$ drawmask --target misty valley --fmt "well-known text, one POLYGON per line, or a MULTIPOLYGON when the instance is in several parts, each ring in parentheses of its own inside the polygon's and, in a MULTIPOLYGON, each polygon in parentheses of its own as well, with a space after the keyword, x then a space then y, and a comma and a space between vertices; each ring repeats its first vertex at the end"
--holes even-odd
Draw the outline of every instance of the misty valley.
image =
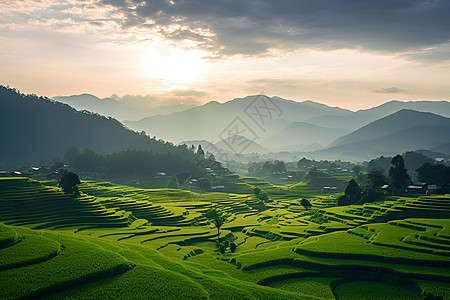
POLYGON ((140 114, 114 99, 102 99, 86 94, 51 99, 33 94, 24 94, 8 86, 0 86, 0 123, 2 144, 0 148, 0 299, 399 299, 450 299, 450 101, 393 101, 355 112, 310 101, 300 102, 262 95, 247 96, 222 103, 210 102, 203 105, 163 106, 140 114))

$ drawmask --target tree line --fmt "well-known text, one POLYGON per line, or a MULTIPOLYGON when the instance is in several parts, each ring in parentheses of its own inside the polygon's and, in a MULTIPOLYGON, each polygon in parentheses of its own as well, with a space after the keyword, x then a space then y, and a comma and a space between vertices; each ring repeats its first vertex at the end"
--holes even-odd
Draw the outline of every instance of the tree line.
MULTIPOLYGON (((402 193, 406 191, 408 185, 412 184, 411 176, 405 166, 405 162, 402 155, 397 155, 390 159, 391 166, 388 171, 388 177, 382 170, 376 169, 371 169, 367 175, 365 187, 361 188, 355 180, 351 179, 343 195, 338 198, 338 205, 362 204, 372 202, 384 200, 384 194, 381 187, 389 185, 390 190, 395 193, 402 193)), ((438 185, 448 189, 450 184, 450 167, 441 164, 437 164, 426 162, 416 169, 416 178, 421 182, 431 185, 438 185)))
POLYGON ((158 173, 164 173, 171 176, 181 173, 189 173, 197 177, 205 176, 205 169, 209 167, 219 171, 225 171, 220 162, 216 161, 212 155, 207 158, 202 155, 194 153, 184 145, 177 147, 170 152, 156 152, 144 150, 129 150, 107 154, 89 150, 78 151, 76 148, 71 148, 66 154, 66 160, 69 164, 70 168, 78 172, 83 172, 96 173, 108 177, 119 179, 151 179, 158 173))

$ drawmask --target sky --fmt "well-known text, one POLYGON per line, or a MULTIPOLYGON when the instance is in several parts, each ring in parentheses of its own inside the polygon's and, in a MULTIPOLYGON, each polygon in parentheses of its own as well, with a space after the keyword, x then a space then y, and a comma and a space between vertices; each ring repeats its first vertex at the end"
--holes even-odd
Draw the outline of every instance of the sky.
POLYGON ((159 105, 179 103, 205 103, 213 100, 223 102, 234 98, 261 93, 299 101, 309 100, 353 110, 368 108, 392 100, 450 100, 450 1, 446 0, 247 0, 168 0, 64 0, 1 0, 0 5, 0 84, 14 87, 25 93, 33 93, 49 97, 87 93, 103 98, 113 95, 117 99, 136 97, 142 101, 153 101, 159 105))

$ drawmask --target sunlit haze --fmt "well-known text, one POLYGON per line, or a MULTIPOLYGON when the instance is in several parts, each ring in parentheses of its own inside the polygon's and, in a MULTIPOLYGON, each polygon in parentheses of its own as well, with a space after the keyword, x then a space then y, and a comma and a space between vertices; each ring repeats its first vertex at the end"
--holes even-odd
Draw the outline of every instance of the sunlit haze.
POLYGON ((63 1, 8 0, 0 2, 0 83, 18 88, 23 92, 52 96, 88 93, 101 97, 116 95, 150 95, 162 100, 174 98, 174 91, 182 91, 194 102, 205 103, 212 100, 222 102, 238 97, 261 93, 300 101, 309 100, 354 110, 378 105, 390 100, 449 100, 450 56, 448 2, 442 1, 389 2, 354 5, 349 0, 338 6, 334 1, 325 1, 320 8, 311 1, 289 2, 279 4, 250 1, 240 4, 228 2, 107 1, 103 0, 63 1))

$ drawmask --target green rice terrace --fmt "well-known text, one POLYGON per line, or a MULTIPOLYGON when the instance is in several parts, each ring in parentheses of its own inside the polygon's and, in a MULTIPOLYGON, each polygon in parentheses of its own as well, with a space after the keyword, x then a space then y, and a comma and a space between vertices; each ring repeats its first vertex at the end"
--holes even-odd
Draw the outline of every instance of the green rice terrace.
POLYGON ((39 182, 24 177, 0 178, 0 299, 143 299, 423 299, 450 299, 450 195, 409 197, 391 197, 386 201, 360 205, 336 206, 336 195, 321 194, 317 188, 305 182, 276 185, 258 178, 246 177, 235 178, 232 192, 212 192, 202 193, 176 188, 143 189, 103 182, 85 181, 79 186, 81 196, 66 195, 52 182, 39 182), (205 216, 213 207, 228 212, 229 218, 220 229, 220 238, 225 244, 238 246, 232 251, 230 246, 220 253, 216 244, 217 230, 205 216), (270 194, 270 201, 262 205, 252 191, 256 186, 270 194), (309 200, 313 207, 305 209, 300 203, 303 198, 309 200))

